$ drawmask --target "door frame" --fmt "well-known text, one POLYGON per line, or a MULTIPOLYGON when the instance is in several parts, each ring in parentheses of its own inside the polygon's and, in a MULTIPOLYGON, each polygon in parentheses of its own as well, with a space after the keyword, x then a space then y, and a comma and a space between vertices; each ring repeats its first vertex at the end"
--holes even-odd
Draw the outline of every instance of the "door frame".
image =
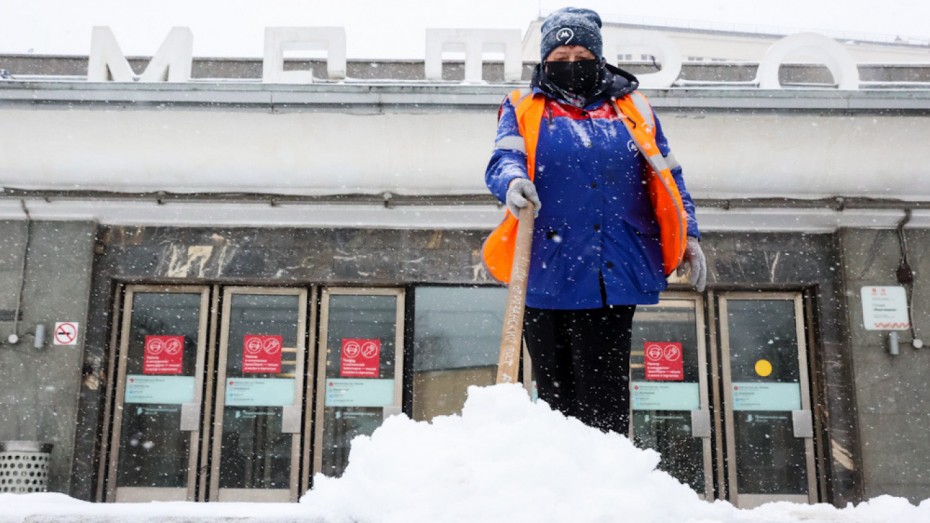
MULTIPOLYGON (((199 471, 206 471, 210 469, 210 464, 213 433, 214 393, 216 389, 217 366, 220 327, 219 322, 219 316, 221 308, 221 291, 224 287, 220 285, 213 285, 212 290, 209 326, 210 324, 207 364, 206 390, 201 421, 203 425, 201 443, 201 456, 199 471)), ((209 485, 209 474, 199 474, 198 497, 197 501, 208 501, 209 485)))
POLYGON ((315 424, 312 447, 314 451, 312 474, 317 474, 322 471, 324 430, 325 399, 326 393, 326 358, 330 349, 328 345, 329 323, 329 298, 336 295, 355 296, 395 296, 397 300, 395 316, 395 360, 394 401, 391 407, 384 407, 384 417, 394 413, 402 412, 403 401, 405 316, 406 310, 405 303, 406 289, 402 287, 334 287, 323 287, 320 292, 320 307, 319 336, 316 367, 318 371, 316 393, 315 424))
MULTIPOLYGON (((194 372, 195 384, 193 405, 203 405, 203 382, 205 374, 205 355, 207 351, 207 333, 210 287, 205 285, 125 285, 122 299, 115 304, 122 307, 120 320, 118 356, 111 352, 111 357, 116 359, 115 387, 110 389, 112 396, 108 395, 105 409, 113 405, 112 430, 105 440, 111 443, 101 451, 107 458, 107 472, 104 493, 105 502, 194 501, 197 484, 198 442, 202 425, 198 423, 197 429, 190 431, 190 440, 188 462, 188 477, 186 493, 183 498, 177 494, 183 488, 143 487, 117 487, 122 415, 124 410, 125 383, 128 358, 130 333, 133 310, 133 298, 136 293, 201 294, 196 363, 194 372)), ((116 348, 116 338, 115 332, 111 339, 116 348)))
POLYGON ((318 303, 320 298, 317 285, 311 285, 310 290, 310 315, 307 339, 306 362, 308 366, 306 374, 306 381, 304 389, 304 399, 302 433, 302 443, 303 447, 301 465, 300 484, 299 488, 301 493, 307 492, 312 487, 312 475, 310 472, 311 456, 316 449, 312 446, 314 422, 313 409, 316 402, 314 401, 315 381, 319 379, 316 375, 317 368, 315 352, 320 350, 317 343, 317 332, 319 307, 318 303))
MULTIPOLYGON (((106 376, 111 380, 106 389, 104 408, 104 416, 108 421, 112 421, 113 411, 113 404, 116 398, 115 388, 118 381, 115 377, 118 360, 120 333, 119 324, 114 321, 110 326, 110 337, 108 349, 108 363, 106 376)), ((109 468, 110 442, 112 435, 112 431, 105 431, 100 438, 100 444, 98 466, 98 478, 95 498, 97 502, 105 502, 107 494, 107 481, 109 468)), ((124 285, 118 283, 114 285, 112 301, 112 313, 111 318, 121 320, 122 314, 124 285)), ((107 423, 103 426, 105 430, 111 424, 107 423)))
MULTIPOLYGON (((704 500, 714 500, 714 484, 712 442, 712 432, 710 428, 712 416, 710 408, 710 382, 708 378, 708 347, 705 327, 706 321, 703 295, 680 291, 668 291, 660 294, 660 300, 657 304, 637 307, 639 311, 648 307, 668 307, 669 302, 689 302, 693 308, 695 319, 695 337, 698 353, 699 411, 691 411, 692 421, 692 432, 694 432, 694 422, 696 416, 704 416, 708 430, 706 435, 696 436, 702 438, 702 457, 705 485, 704 493, 700 494, 704 500)), ((630 420, 628 437, 632 440, 635 435, 632 419, 632 400, 630 406, 630 420)))
MULTIPOLYGON (((305 388, 304 378, 307 374, 304 369, 307 358, 306 331, 307 306, 310 289, 301 287, 224 286, 223 290, 222 309, 219 342, 217 347, 218 361, 216 369, 216 378, 215 397, 210 398, 215 414, 212 419, 212 448, 210 454, 211 461, 209 487, 209 500, 214 501, 235 501, 268 502, 297 501, 300 493, 300 469, 302 449, 300 432, 292 433, 289 489, 257 489, 247 488, 241 489, 223 488, 219 487, 225 400, 226 366, 228 361, 230 317, 233 295, 290 295, 298 297, 297 323, 297 361, 295 373, 295 395, 303 395, 305 388)), ((296 397, 294 406, 302 411, 309 398, 296 397)), ((205 424, 211 422, 210 418, 205 418, 205 424)))
POLYGON ((801 412, 807 411, 807 415, 812 416, 807 336, 803 303, 803 293, 779 291, 766 293, 733 291, 718 293, 716 322, 719 326, 720 357, 721 371, 720 382, 714 385, 715 390, 722 391, 725 423, 726 473, 728 488, 727 499, 739 508, 752 508, 768 502, 785 501, 800 503, 817 503, 819 495, 813 436, 805 437, 805 463, 807 471, 808 495, 740 494, 736 468, 736 444, 734 430, 734 418, 731 369, 730 362, 729 322, 727 320, 727 301, 734 300, 767 301, 776 300, 789 301, 793 303, 794 308, 799 370, 799 382, 801 398, 801 412))

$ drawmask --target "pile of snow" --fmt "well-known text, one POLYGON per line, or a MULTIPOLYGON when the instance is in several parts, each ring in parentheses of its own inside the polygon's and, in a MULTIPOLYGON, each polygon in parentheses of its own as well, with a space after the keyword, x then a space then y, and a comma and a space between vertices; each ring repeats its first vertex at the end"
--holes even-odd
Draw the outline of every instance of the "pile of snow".
POLYGON ((703 502, 694 491, 656 468, 660 456, 654 451, 636 449, 625 437, 600 432, 550 410, 546 404, 531 402, 522 388, 513 384, 471 389, 462 416, 436 417, 432 423, 414 422, 402 416, 391 417, 371 436, 354 439, 349 464, 342 478, 314 477, 315 488, 303 497, 300 504, 209 503, 94 504, 78 501, 60 494, 0 495, 0 521, 43 521, 42 516, 59 521, 85 521, 84 517, 140 521, 169 521, 190 518, 255 518, 262 521, 289 520, 335 523, 352 522, 606 522, 621 521, 652 522, 735 523, 828 522, 883 523, 891 521, 930 522, 930 499, 915 507, 905 499, 883 496, 842 511, 829 505, 769 504, 753 510, 740 510, 725 502, 703 502), (71 515, 77 519, 59 519, 58 515, 71 515))
POLYGON ((544 402, 532 403, 519 385, 501 385, 485 388, 471 387, 462 416, 436 417, 431 424, 393 416, 371 436, 353 440, 349 464, 341 479, 316 476, 314 489, 300 500, 313 513, 333 522, 367 521, 388 522, 566 522, 789 522, 836 521, 853 522, 930 521, 930 499, 916 508, 905 499, 886 496, 843 510, 824 504, 814 506, 775 502, 752 510, 740 510, 725 502, 705 502, 689 487, 656 468, 661 457, 655 451, 638 449, 626 438, 614 433, 606 434, 551 410, 544 402))

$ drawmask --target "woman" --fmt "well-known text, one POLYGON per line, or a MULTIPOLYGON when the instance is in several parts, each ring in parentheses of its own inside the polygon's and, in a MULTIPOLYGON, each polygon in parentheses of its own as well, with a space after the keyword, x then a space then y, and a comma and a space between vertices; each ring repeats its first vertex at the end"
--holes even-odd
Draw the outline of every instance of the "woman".
POLYGON ((601 21, 597 13, 588 9, 564 8, 550 15, 542 24, 541 63, 534 71, 530 91, 514 91, 501 105, 495 149, 485 175, 489 190, 509 208, 507 219, 487 240, 484 250, 485 262, 494 277, 507 281, 518 210, 532 203, 536 213, 524 322, 525 341, 531 357, 539 396, 553 408, 599 429, 627 434, 629 421, 629 363, 632 318, 637 304, 656 304, 671 270, 690 271, 690 283, 703 292, 706 271, 693 204, 658 121, 644 97, 635 91, 638 83, 634 76, 606 63, 602 56, 601 21))

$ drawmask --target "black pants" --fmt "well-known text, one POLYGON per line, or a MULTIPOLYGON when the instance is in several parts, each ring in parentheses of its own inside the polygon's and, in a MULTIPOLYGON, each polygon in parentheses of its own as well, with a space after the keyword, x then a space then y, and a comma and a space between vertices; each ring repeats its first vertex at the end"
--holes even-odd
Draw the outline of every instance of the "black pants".
POLYGON ((524 335, 531 358, 539 398, 545 401, 554 409, 580 420, 590 426, 627 435, 629 424, 629 367, 632 320, 636 306, 612 306, 598 309, 570 310, 551 310, 526 307, 524 322, 524 335))

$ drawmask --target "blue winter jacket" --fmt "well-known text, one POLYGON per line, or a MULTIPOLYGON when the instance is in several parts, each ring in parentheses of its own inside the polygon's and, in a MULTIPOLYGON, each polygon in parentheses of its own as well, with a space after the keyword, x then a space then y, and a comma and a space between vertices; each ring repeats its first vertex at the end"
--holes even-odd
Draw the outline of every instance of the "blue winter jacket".
MULTIPOLYGON (((646 163, 635 147, 635 143, 609 103, 609 96, 620 97, 634 90, 638 83, 632 75, 608 65, 603 71, 599 87, 583 108, 573 105, 545 77, 538 65, 531 85, 533 91, 548 96, 538 141, 534 181, 542 205, 535 223, 526 301, 527 306, 546 309, 586 309, 614 305, 657 304, 660 292, 666 288, 657 224, 644 180, 646 163)), ((514 107, 508 96, 501 106, 495 149, 486 171, 486 186, 503 203, 509 184, 515 178, 528 178, 525 152, 508 147, 515 137, 521 140, 514 107)), ((693 201, 685 186, 680 166, 671 170, 688 216, 688 236, 699 237, 693 201)), ((664 156, 671 152, 660 123, 656 117, 656 142, 664 156)))

